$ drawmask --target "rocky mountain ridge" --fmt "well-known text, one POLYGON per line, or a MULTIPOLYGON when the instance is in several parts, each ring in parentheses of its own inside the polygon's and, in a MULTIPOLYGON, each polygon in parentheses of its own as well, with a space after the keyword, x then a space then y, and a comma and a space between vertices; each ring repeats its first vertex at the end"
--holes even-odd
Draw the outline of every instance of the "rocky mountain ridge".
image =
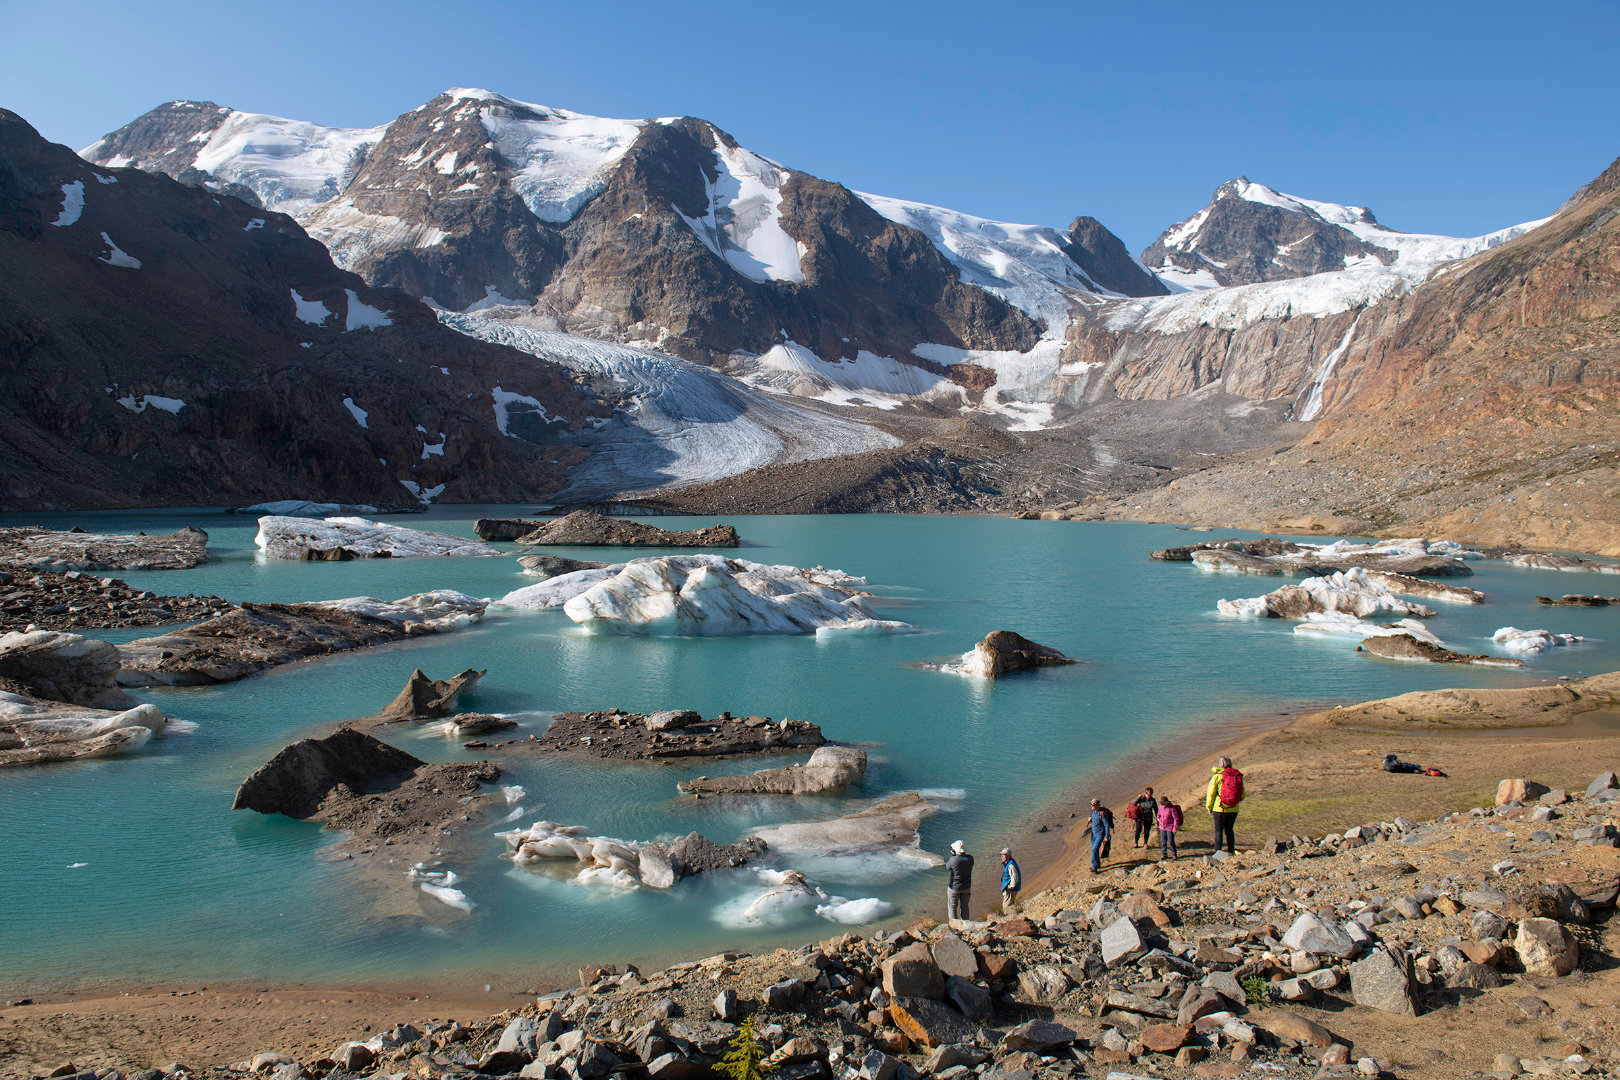
POLYGON ((382 504, 411 496, 492 501, 533 498, 562 487, 568 466, 585 456, 568 438, 608 412, 559 368, 506 348, 472 340, 441 327, 430 310, 399 290, 374 288, 338 267, 289 217, 136 169, 91 167, 68 149, 45 142, 21 117, 0 110, 0 367, 5 399, 0 434, 8 463, 0 503, 9 508, 254 502, 265 498, 331 496, 382 504))

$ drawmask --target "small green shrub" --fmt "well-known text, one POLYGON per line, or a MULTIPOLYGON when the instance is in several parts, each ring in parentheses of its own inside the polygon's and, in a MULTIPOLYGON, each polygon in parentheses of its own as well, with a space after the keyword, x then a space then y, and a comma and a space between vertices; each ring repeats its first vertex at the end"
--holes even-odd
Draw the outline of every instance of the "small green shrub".
POLYGON ((1251 1006, 1263 1005, 1271 999, 1271 985, 1259 975, 1251 975, 1241 980, 1240 984, 1246 996, 1246 1003, 1251 1006))

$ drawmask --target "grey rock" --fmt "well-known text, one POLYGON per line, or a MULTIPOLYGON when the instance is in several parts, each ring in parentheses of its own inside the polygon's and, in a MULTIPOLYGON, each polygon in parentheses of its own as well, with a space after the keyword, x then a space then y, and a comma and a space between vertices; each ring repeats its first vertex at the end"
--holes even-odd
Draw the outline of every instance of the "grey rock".
POLYGON ((1360 947, 1347 930, 1325 922, 1312 913, 1306 912, 1300 915, 1284 935, 1283 942, 1292 949, 1344 959, 1354 956, 1360 947))
POLYGON ((701 716, 696 710, 663 710, 646 715, 643 724, 650 731, 664 731, 677 730, 701 721, 701 716))
POLYGON ((1067 993, 1071 983, 1069 976, 1061 969, 1051 964, 1038 964, 1020 971, 1018 975, 1019 988, 1026 999, 1035 1004, 1048 1004, 1058 1001, 1067 993))
POLYGON ((1103 963, 1110 967, 1137 959, 1147 951, 1147 946, 1131 919, 1119 916, 1102 931, 1100 944, 1103 963))
POLYGON ((525 1053, 531 1060, 538 1051, 540 1028, 538 1022, 532 1017, 519 1017, 512 1020, 503 1031, 495 1047, 496 1051, 515 1051, 525 1053))
POLYGON ((1466 960, 1446 975, 1447 985, 1453 988, 1464 988, 1482 990, 1503 986, 1505 981, 1501 974, 1491 967, 1466 960))
POLYGON ((924 1066, 925 1071, 936 1076, 948 1069, 960 1067, 971 1069, 979 1066, 989 1059, 989 1053, 970 1043, 955 1043, 938 1047, 932 1051, 924 1066))
POLYGON ((1246 999, 1246 995, 1241 985, 1235 976, 1229 972, 1220 971, 1209 974, 1201 981, 1201 985, 1218 993, 1229 1002, 1235 1005, 1242 1005, 1246 999))
POLYGON ((712 1080, 713 1074, 711 1063, 677 1052, 669 1052, 647 1063, 646 1068, 650 1080, 712 1080))
POLYGON ((906 947, 884 961, 881 966, 883 989, 892 997, 917 997, 937 1000, 943 996, 944 978, 926 943, 916 942, 906 947))
POLYGON ((994 1006, 990 991, 966 979, 952 974, 945 981, 945 999, 966 1017, 978 1023, 987 1023, 994 1017, 994 1006))
POLYGON ((978 966, 977 957, 973 950, 955 934, 946 933, 933 945, 932 954, 935 963, 944 975, 972 979, 977 974, 978 966))
POLYGON ((716 1018, 722 1021, 735 1021, 738 1017, 739 998, 735 990, 728 988, 719 993, 713 1001, 713 1008, 716 1018))
POLYGON ((1509 923, 1495 912, 1480 910, 1474 912, 1470 918, 1470 931, 1476 941, 1504 940, 1509 930, 1509 923))
POLYGON ((1586 798, 1594 798, 1603 792, 1620 788, 1620 780, 1614 771, 1607 771, 1598 775, 1589 785, 1585 792, 1586 798))
POLYGON ((770 1009, 781 1012, 794 1012, 802 1008, 807 997, 807 986, 803 980, 790 978, 767 987, 765 991, 765 1003, 770 1009))
POLYGON ((1044 1054, 1057 1047, 1070 1045, 1077 1040, 1078 1034, 1072 1029, 1059 1023, 1038 1019, 1034 1019, 1014 1027, 1002 1038, 1001 1047, 1011 1051, 1028 1051, 1044 1054))
POLYGON ((1410 962, 1406 956, 1384 947, 1377 947, 1350 966, 1351 992, 1356 1003, 1394 1014, 1409 1016, 1416 1016, 1416 1005, 1412 994, 1410 962))

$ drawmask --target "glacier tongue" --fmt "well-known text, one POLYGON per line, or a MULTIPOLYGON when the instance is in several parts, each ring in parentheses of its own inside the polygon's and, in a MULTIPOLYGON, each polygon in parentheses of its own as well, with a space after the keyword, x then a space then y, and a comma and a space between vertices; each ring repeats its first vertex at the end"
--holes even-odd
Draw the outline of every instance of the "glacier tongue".
POLYGON ((750 388, 714 370, 660 353, 538 328, 521 319, 503 319, 468 313, 439 312, 441 322, 465 334, 516 348, 586 374, 626 399, 611 419, 581 439, 592 448, 592 457, 572 471, 570 487, 557 497, 563 501, 587 501, 629 490, 705 482, 730 476, 764 465, 809 460, 899 446, 901 441, 877 428, 750 388))

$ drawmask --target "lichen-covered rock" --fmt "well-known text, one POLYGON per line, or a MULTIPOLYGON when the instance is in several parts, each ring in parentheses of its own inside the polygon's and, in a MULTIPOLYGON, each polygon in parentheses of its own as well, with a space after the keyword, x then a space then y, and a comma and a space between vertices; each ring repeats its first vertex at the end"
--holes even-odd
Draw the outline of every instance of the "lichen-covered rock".
POLYGON ((1573 935, 1561 923, 1549 918, 1529 918, 1521 920, 1513 944, 1526 973, 1533 975, 1555 977, 1567 975, 1578 967, 1580 959, 1579 945, 1573 935))

